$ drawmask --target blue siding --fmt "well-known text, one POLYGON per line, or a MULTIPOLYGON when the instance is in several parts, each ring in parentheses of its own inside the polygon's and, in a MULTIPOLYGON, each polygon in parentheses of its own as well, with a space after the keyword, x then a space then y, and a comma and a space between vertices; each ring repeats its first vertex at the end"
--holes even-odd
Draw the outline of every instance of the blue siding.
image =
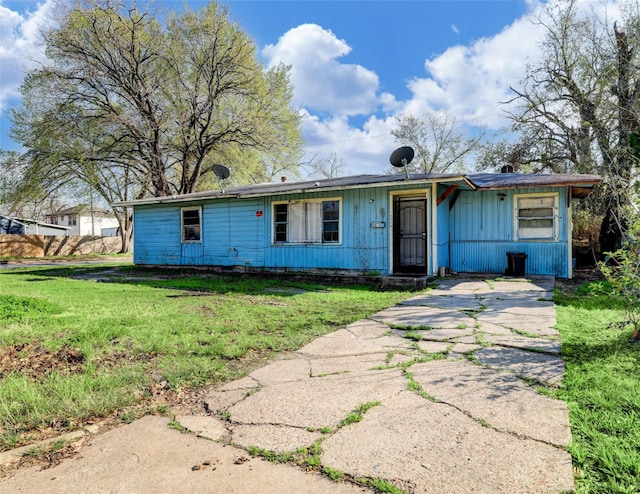
POLYGON ((314 269, 339 270, 376 271, 383 273, 390 273, 390 260, 389 205, 388 190, 384 188, 361 188, 296 196, 295 200, 341 197, 341 243, 337 244, 272 244, 272 203, 291 199, 287 195, 269 197, 265 214, 268 210, 266 238, 269 243, 265 259, 266 266, 273 269, 310 270, 314 269), (384 227, 372 226, 376 223, 384 227))
POLYGON ((180 238, 180 207, 176 205, 146 205, 136 207, 134 211, 134 263, 139 264, 180 265, 182 253, 180 238))
MULTIPOLYGON (((450 223, 450 216, 449 205, 452 197, 450 194, 440 205, 436 205, 437 211, 437 230, 436 245, 434 245, 434 249, 437 254, 437 265, 436 269, 443 266, 446 267, 450 267, 449 239, 450 223)), ((447 186, 440 185, 438 188, 438 197, 447 190, 447 186)))
MULTIPOLYGON (((392 242, 391 193, 405 189, 417 190, 416 184, 399 185, 316 192, 242 199, 224 198, 181 204, 156 204, 135 207, 135 231, 134 260, 135 264, 182 265, 214 265, 249 269, 351 271, 392 274, 392 242), (340 243, 278 244, 273 243, 273 203, 282 201, 337 198, 341 199, 340 243), (182 244, 180 240, 180 206, 192 206, 202 204, 202 243, 182 244)), ((430 196, 431 186, 426 184, 417 194, 430 197, 429 208, 435 207, 436 226, 431 224, 433 216, 429 211, 430 256, 438 256, 428 262, 428 273, 440 266, 448 266, 456 272, 504 273, 507 264, 506 251, 527 252, 526 273, 568 276, 568 217, 566 188, 545 188, 504 190, 505 198, 501 201, 497 191, 461 191, 453 208, 449 210, 452 194, 436 207, 435 200, 448 188, 445 184, 438 186, 436 198, 430 196), (537 193, 558 191, 559 241, 513 242, 513 193, 537 193)))
POLYGON ((541 274, 568 277, 568 225, 567 194, 565 188, 537 188, 496 191, 462 191, 451 213, 450 221, 451 231, 451 268, 457 272, 504 273, 507 266, 506 251, 525 252, 528 257, 526 261, 526 274, 541 274), (545 193, 558 191, 559 236, 558 241, 528 241, 514 242, 513 195, 521 193, 545 193), (506 194, 505 200, 499 200, 498 192, 506 194))

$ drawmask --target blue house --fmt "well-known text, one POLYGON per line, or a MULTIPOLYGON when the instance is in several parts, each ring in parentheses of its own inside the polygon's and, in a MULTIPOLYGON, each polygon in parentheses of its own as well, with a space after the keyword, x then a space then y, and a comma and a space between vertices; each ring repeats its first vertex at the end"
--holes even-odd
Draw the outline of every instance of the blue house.
POLYGON ((138 265, 213 266, 245 271, 295 271, 332 274, 378 273, 382 275, 430 276, 446 270, 455 272, 504 273, 512 268, 510 259, 524 259, 525 274, 541 274, 572 278, 571 211, 573 199, 585 198, 601 178, 594 175, 485 173, 478 174, 364 175, 312 181, 271 183, 236 187, 223 190, 114 203, 115 207, 132 207, 134 212, 134 262, 138 265))

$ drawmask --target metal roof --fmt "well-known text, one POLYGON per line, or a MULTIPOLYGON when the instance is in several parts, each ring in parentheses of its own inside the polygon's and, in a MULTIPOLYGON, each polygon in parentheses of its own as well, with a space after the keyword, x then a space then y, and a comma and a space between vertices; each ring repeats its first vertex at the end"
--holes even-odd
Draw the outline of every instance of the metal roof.
POLYGON ((112 206, 122 207, 166 203, 183 203, 210 199, 259 197, 281 194, 299 194, 321 190, 325 191, 369 187, 378 187, 394 184, 404 183, 408 184, 447 183, 474 190, 481 189, 499 189, 519 187, 563 186, 576 185, 589 189, 601 181, 598 175, 568 175, 534 174, 530 175, 510 173, 478 173, 476 174, 412 174, 407 177, 403 174, 389 175, 362 175, 315 180, 287 182, 279 182, 239 186, 216 190, 180 195, 148 198, 128 201, 114 202, 112 206))

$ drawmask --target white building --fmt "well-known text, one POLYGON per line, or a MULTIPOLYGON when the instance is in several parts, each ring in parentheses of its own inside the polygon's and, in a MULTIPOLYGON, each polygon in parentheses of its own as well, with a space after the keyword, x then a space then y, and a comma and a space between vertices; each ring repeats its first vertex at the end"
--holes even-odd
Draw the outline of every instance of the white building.
POLYGON ((50 224, 70 227, 69 234, 73 236, 78 235, 104 236, 103 231, 112 231, 118 228, 119 224, 116 218, 106 210, 96 207, 91 207, 88 205, 81 205, 64 209, 47 215, 46 218, 50 224))

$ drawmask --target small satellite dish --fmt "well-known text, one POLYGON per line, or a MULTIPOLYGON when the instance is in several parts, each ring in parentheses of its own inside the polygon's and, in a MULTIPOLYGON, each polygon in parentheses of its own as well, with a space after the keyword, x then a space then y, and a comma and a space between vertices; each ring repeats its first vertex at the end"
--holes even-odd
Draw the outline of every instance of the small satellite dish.
POLYGON ((216 176, 218 180, 218 184, 220 189, 223 194, 224 192, 222 185, 222 180, 227 179, 230 175, 230 171, 226 166, 219 164, 215 164, 211 167, 213 172, 216 176))
POLYGON ((406 146, 402 146, 393 151, 390 157, 390 163, 395 167, 404 168, 406 178, 408 178, 408 172, 406 166, 411 162, 414 157, 414 151, 412 147, 406 146))
POLYGON ((221 180, 223 180, 229 177, 230 173, 229 169, 225 166, 220 164, 213 164, 212 169, 213 173, 221 180))

